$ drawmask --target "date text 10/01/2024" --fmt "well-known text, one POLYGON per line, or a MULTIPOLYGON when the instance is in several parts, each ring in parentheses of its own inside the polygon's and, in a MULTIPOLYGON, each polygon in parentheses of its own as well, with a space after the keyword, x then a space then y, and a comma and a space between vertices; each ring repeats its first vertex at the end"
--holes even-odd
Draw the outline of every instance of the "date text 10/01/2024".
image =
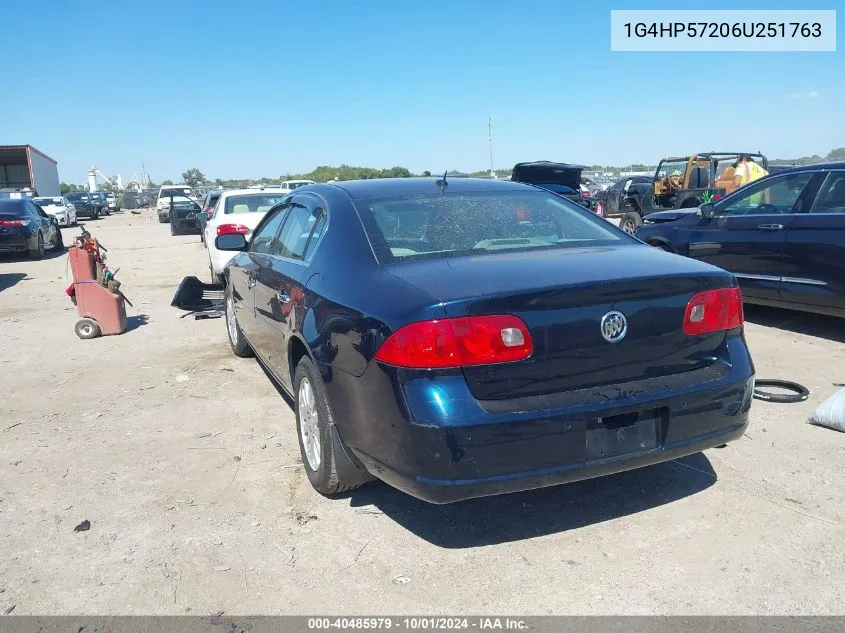
POLYGON ((739 22, 735 23, 723 22, 702 22, 632 23, 623 24, 627 38, 659 38, 668 37, 672 38, 685 36, 691 38, 820 38, 822 34, 822 25, 817 22, 811 23, 789 22, 739 22))
POLYGON ((518 618, 498 617, 480 617, 476 618, 456 617, 405 617, 399 618, 377 617, 316 617, 308 619, 307 625, 309 630, 392 630, 424 631, 447 630, 527 630, 528 626, 526 621, 518 618))

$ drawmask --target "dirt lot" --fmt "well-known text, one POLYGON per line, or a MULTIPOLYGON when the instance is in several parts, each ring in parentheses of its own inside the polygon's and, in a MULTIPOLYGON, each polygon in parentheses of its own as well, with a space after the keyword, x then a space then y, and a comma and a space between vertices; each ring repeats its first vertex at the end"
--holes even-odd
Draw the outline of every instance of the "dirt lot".
POLYGON ((40 261, 0 259, 0 612, 15 604, 15 614, 349 613, 676 614, 841 614, 845 569, 845 434, 805 425, 807 414, 845 380, 845 325, 838 321, 771 310, 749 310, 747 334, 760 377, 795 379, 811 388, 810 401, 795 405, 754 404, 749 432, 739 443, 672 463, 564 487, 446 506, 429 506, 378 483, 334 501, 313 493, 301 468, 292 412, 255 361, 237 359, 230 353, 222 320, 195 321, 168 307, 177 283, 187 274, 207 275, 205 253, 197 237, 174 237, 148 213, 144 216, 121 214, 88 224, 109 252, 131 301, 131 331, 121 336, 81 342, 74 334, 75 310, 63 292, 68 283, 64 254, 40 261), (87 519, 91 530, 75 533, 74 526, 87 519))

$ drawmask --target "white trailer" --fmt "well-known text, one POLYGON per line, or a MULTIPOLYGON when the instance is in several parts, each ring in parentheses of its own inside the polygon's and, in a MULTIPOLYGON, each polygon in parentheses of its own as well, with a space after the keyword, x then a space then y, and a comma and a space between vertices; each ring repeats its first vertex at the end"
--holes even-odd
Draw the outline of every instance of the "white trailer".
POLYGON ((59 179, 56 161, 30 145, 14 145, 12 146, 0 146, 0 189, 33 189, 41 196, 61 196, 59 179))

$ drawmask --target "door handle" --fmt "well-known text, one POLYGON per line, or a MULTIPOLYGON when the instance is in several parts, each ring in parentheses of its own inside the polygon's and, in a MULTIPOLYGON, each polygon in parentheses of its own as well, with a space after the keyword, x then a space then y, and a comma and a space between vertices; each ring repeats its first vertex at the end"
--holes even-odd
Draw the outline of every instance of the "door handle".
POLYGON ((247 288, 251 289, 256 285, 256 281, 255 277, 251 274, 249 274, 247 278, 247 288))
POLYGON ((784 229, 783 224, 762 224, 757 227, 759 230, 770 231, 779 231, 784 229))
POLYGON ((277 298, 281 304, 286 304, 290 302, 290 296, 282 290, 278 290, 280 291, 277 294, 277 298))

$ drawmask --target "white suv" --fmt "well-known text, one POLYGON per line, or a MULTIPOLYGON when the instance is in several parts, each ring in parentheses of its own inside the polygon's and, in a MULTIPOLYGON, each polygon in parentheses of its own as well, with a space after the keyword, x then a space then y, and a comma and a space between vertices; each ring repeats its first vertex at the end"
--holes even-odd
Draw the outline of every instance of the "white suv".
POLYGON ((171 196, 182 196, 191 199, 199 204, 191 187, 187 185, 167 185, 160 188, 156 205, 159 222, 164 223, 169 222, 169 209, 171 196))

